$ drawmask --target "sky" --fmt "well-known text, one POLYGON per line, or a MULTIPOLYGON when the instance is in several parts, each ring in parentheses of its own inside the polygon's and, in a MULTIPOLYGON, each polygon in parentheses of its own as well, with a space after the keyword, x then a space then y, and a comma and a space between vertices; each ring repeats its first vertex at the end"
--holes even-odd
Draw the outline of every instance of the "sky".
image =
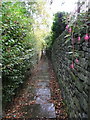
MULTIPOLYGON (((53 3, 51 5, 49 4, 50 9, 51 7, 51 12, 54 13, 58 12, 59 11, 63 12, 62 11, 68 12, 72 12, 74 9, 75 11, 75 9, 77 5, 75 3, 79 0, 53 0, 53 3)), ((47 1, 48 1, 49 0, 47 0, 47 1)))
POLYGON ((53 2, 50 6, 50 1, 52 0, 45 0, 43 1, 47 1, 46 8, 46 9, 50 16, 51 16, 49 20, 50 20, 50 22, 51 26, 54 18, 54 16, 53 15, 58 12, 63 12, 63 11, 71 13, 70 12, 72 13, 76 11, 75 10, 77 9, 77 4, 74 3, 77 3, 78 0, 53 0, 53 2))

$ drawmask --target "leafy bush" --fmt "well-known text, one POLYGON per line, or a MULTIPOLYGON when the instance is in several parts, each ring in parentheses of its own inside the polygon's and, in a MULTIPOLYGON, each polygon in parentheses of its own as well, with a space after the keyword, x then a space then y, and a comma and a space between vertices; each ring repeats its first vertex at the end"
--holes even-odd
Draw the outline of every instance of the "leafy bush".
MULTIPOLYGON (((38 37, 34 34, 35 16, 36 15, 40 16, 39 15, 40 9, 37 10, 34 6, 36 5, 37 7, 37 3, 36 2, 32 2, 28 4, 26 4, 23 2, 3 2, 2 5, 2 52, 2 74, 3 82, 2 80, 3 86, 3 105, 7 104, 6 103, 11 101, 12 96, 16 94, 15 91, 25 80, 27 73, 28 70, 32 69, 33 66, 35 62, 38 58, 37 54, 38 50, 37 47, 42 49, 42 46, 38 46, 38 44, 42 45, 42 40, 38 39, 38 37)), ((39 27, 38 30, 39 32, 39 27)), ((43 36, 42 34, 41 36, 43 36)))
POLYGON ((54 17, 53 23, 51 28, 51 32, 45 39, 47 46, 46 52, 48 57, 51 58, 51 54, 52 48, 53 43, 57 40, 55 39, 58 38, 62 33, 65 29, 66 25, 65 20, 66 13, 62 12, 59 12, 55 14, 54 17))
POLYGON ((52 28, 52 44, 54 42, 56 38, 58 38, 61 33, 65 30, 65 26, 66 26, 64 17, 65 15, 65 13, 63 12, 59 12, 55 14, 53 23, 52 28))

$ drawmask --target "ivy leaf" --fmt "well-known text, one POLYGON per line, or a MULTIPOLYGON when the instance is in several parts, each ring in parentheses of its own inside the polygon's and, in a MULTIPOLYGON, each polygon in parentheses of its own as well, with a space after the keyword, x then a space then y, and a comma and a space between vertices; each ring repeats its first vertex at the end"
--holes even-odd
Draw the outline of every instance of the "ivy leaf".
POLYGON ((71 39, 72 38, 67 38, 65 42, 66 45, 71 39))
POLYGON ((69 33, 68 35, 64 36, 64 38, 67 38, 71 36, 69 33))

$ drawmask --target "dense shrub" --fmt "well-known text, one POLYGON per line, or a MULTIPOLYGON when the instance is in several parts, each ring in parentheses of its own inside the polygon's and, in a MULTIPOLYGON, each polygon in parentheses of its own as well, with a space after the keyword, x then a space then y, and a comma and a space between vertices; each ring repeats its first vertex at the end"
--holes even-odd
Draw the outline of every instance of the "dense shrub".
POLYGON ((56 38, 58 38, 61 33, 65 30, 65 26, 66 26, 64 17, 65 15, 65 13, 63 12, 59 12, 54 15, 54 19, 52 27, 52 42, 54 42, 56 38))
POLYGON ((51 52, 53 44, 56 40, 61 34, 65 29, 66 25, 65 20, 66 13, 62 12, 57 12, 54 16, 54 18, 53 23, 51 28, 51 32, 45 39, 47 46, 46 52, 48 57, 51 58, 51 52))
MULTIPOLYGON (((36 30, 37 26, 35 23, 35 16, 39 16, 41 8, 35 8, 35 4, 37 7, 39 3, 33 2, 26 4, 23 2, 3 2, 2 5, 2 52, 2 71, 3 95, 3 105, 7 104, 6 103, 11 101, 12 96, 16 94, 15 92, 18 87, 24 82, 27 74, 27 71, 32 69, 33 65, 37 62, 38 57, 37 53, 38 53, 40 49, 42 49, 43 40, 39 38, 41 37, 43 33, 38 35, 41 36, 38 38, 34 32, 34 25, 36 30), (38 45, 38 49, 37 47, 38 45)), ((39 32, 39 28, 38 26, 38 30, 39 32)))

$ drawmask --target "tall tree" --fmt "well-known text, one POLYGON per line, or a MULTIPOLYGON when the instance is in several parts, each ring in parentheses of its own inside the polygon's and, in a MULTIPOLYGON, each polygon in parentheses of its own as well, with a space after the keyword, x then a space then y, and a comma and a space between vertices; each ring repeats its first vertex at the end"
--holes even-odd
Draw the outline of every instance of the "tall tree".
POLYGON ((66 14, 63 12, 59 12, 55 14, 54 21, 52 27, 52 39, 54 43, 54 41, 58 36, 59 38, 59 36, 65 29, 66 24, 65 23, 64 17, 62 17, 66 14))

